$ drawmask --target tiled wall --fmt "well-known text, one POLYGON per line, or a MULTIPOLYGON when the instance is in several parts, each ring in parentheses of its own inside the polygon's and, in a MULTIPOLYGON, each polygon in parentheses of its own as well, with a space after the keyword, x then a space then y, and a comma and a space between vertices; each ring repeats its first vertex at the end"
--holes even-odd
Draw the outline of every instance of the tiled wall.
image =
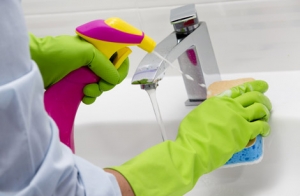
MULTIPOLYGON (((292 70, 300 68, 300 0, 271 0, 267 1, 259 0, 89 0, 85 1, 79 0, 23 0, 22 2, 29 31, 39 36, 67 34, 74 34, 75 27, 88 21, 100 18, 103 19, 115 16, 119 17, 142 30, 158 42, 171 33, 173 29, 169 22, 169 14, 171 9, 183 5, 193 3, 196 5, 199 19, 207 22, 211 38, 221 73, 269 71, 292 70)), ((146 53, 136 48, 132 48, 130 76, 133 73, 136 67, 146 53)), ((169 74, 177 74, 175 70, 170 70, 169 74)))

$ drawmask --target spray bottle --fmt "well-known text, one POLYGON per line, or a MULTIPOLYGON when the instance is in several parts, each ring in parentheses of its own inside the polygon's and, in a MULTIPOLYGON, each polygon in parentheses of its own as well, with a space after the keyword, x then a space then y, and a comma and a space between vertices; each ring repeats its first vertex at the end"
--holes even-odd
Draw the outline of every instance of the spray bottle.
MULTIPOLYGON (((109 58, 117 69, 118 69, 131 52, 130 48, 127 46, 138 46, 148 52, 152 52, 156 46, 155 42, 141 31, 119 18, 113 18, 102 20, 95 20, 82 25, 76 28, 76 34, 92 44, 108 58, 109 58)), ((56 123, 59 129, 60 135, 60 140, 66 145, 70 147, 73 152, 75 151, 74 144, 74 134, 73 129, 76 113, 80 103, 84 95, 83 93, 83 89, 85 85, 98 82, 101 79, 91 71, 88 67, 83 65, 82 67, 69 73, 67 76, 46 90, 44 97, 45 108, 48 113, 56 123)))

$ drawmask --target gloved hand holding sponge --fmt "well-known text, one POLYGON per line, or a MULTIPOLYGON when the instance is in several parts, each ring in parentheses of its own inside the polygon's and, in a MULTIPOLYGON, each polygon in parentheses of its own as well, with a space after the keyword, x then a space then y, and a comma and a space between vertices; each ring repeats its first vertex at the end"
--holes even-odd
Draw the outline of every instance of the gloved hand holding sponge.
POLYGON ((269 118, 272 106, 270 100, 263 93, 268 90, 268 85, 265 81, 255 80, 233 88, 217 96, 209 98, 189 113, 182 121, 179 128, 177 137, 175 141, 166 141, 155 146, 145 151, 139 155, 120 166, 110 168, 119 172, 127 179, 136 195, 151 196, 176 196, 183 195, 193 188, 200 176, 210 172, 222 166, 231 158, 233 154, 243 149, 249 141, 258 135, 267 136, 270 132, 270 128, 267 122, 269 118))

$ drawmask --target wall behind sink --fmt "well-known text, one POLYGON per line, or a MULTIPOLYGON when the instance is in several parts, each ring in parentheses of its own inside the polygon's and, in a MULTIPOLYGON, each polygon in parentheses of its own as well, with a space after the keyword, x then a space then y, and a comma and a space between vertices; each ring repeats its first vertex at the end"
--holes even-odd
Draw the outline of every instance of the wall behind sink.
MULTIPOLYGON (((103 19, 114 16, 119 17, 142 30, 158 42, 171 33, 173 29, 169 22, 170 9, 183 5, 193 3, 196 5, 199 19, 207 22, 211 38, 221 73, 296 70, 300 67, 300 0, 271 0, 267 1, 259 0, 146 0, 90 0, 86 1, 76 0, 23 0, 22 3, 26 19, 28 30, 38 36, 69 34, 73 35, 75 27, 91 20, 98 19, 103 19)), ((131 56, 131 65, 129 77, 133 74, 136 67, 145 54, 145 52, 133 47, 133 53, 131 56)), ((167 75, 178 75, 177 71, 173 69, 168 69, 167 75)))

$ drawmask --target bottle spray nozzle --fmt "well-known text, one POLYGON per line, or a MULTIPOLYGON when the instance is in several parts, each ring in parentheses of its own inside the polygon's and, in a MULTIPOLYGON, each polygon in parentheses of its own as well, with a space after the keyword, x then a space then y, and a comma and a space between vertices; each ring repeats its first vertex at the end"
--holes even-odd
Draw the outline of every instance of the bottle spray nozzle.
POLYGON ((76 33, 81 37, 87 41, 91 43, 105 55, 109 58, 115 53, 117 52, 117 57, 114 61, 114 65, 118 68, 131 52, 128 46, 138 46, 144 50, 148 52, 152 52, 156 45, 155 41, 140 30, 131 25, 119 18, 114 17, 104 20, 95 20, 87 23, 76 28, 76 33))

